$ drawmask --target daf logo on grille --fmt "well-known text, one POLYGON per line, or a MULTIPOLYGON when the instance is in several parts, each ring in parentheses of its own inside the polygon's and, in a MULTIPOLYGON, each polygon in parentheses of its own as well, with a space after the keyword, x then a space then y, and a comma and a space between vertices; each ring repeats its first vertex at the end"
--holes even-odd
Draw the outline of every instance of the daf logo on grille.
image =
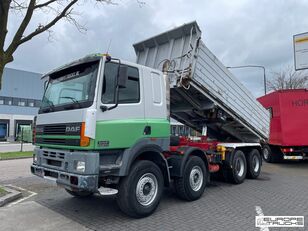
POLYGON ((75 133, 80 131, 80 126, 67 126, 66 128, 66 132, 71 133, 75 133))

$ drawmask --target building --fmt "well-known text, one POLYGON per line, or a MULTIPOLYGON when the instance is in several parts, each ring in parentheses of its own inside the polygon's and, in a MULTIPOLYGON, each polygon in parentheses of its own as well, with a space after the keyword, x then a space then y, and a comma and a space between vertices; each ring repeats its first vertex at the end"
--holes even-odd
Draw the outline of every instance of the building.
POLYGON ((41 78, 42 74, 31 72, 25 71, 9 68, 5 68, 3 76, 2 88, 0 91, 0 140, 12 141, 16 140, 17 135, 20 131, 20 125, 32 125, 34 116, 37 114, 41 101, 44 89, 44 82, 41 78))
POLYGON ((186 126, 179 122, 173 119, 171 119, 171 124, 170 131, 171 135, 176 136, 184 136, 191 137, 200 136, 200 133, 199 133, 191 128, 187 126, 186 126))

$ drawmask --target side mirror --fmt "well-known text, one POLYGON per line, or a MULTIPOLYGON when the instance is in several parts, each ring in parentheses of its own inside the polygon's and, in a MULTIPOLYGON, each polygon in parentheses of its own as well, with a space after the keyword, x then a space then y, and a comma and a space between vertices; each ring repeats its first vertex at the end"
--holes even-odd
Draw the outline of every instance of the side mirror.
POLYGON ((125 88, 126 86, 126 85, 128 78, 128 70, 127 66, 120 66, 118 78, 118 84, 119 88, 125 88))

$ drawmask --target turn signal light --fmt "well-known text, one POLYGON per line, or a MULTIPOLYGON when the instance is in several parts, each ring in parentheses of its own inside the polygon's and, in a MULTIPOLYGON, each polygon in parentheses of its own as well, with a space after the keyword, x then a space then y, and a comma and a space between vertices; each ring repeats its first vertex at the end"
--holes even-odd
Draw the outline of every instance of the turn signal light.
POLYGON ((80 146, 85 147, 89 145, 90 143, 90 138, 84 135, 85 133, 85 122, 82 122, 81 128, 80 139, 80 146))

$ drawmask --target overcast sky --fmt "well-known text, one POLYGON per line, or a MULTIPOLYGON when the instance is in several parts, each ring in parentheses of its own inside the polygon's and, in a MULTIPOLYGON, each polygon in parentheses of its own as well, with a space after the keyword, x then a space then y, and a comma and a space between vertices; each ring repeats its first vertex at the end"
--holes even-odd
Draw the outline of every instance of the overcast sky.
MULTIPOLYGON (((43 73, 63 64, 91 53, 105 53, 111 40, 111 46, 109 52, 112 56, 134 61, 135 55, 132 44, 138 42, 156 34, 191 21, 196 20, 202 31, 203 40, 208 48, 227 66, 245 65, 250 64, 266 66, 268 79, 273 71, 278 71, 287 65, 293 65, 293 35, 308 31, 308 19, 307 15, 308 1, 302 0, 293 1, 283 0, 249 0, 245 1, 235 0, 176 0, 143 0, 147 3, 141 6, 134 0, 126 0, 118 1, 118 5, 110 5, 92 4, 92 0, 87 0, 86 3, 81 4, 74 9, 81 13, 77 20, 88 29, 86 33, 81 33, 72 25, 63 21, 53 28, 53 35, 50 42, 47 34, 40 35, 29 42, 21 46, 14 56, 15 60, 8 67, 43 73)), ((233 73, 242 81, 255 96, 259 96, 264 92, 263 85, 263 74, 262 69, 232 69, 233 73)), ((9 28, 9 38, 11 38, 21 18, 20 14, 11 14, 9 28)), ((35 28, 38 24, 47 22, 50 15, 46 14, 39 14, 35 16, 30 29, 35 28)))

